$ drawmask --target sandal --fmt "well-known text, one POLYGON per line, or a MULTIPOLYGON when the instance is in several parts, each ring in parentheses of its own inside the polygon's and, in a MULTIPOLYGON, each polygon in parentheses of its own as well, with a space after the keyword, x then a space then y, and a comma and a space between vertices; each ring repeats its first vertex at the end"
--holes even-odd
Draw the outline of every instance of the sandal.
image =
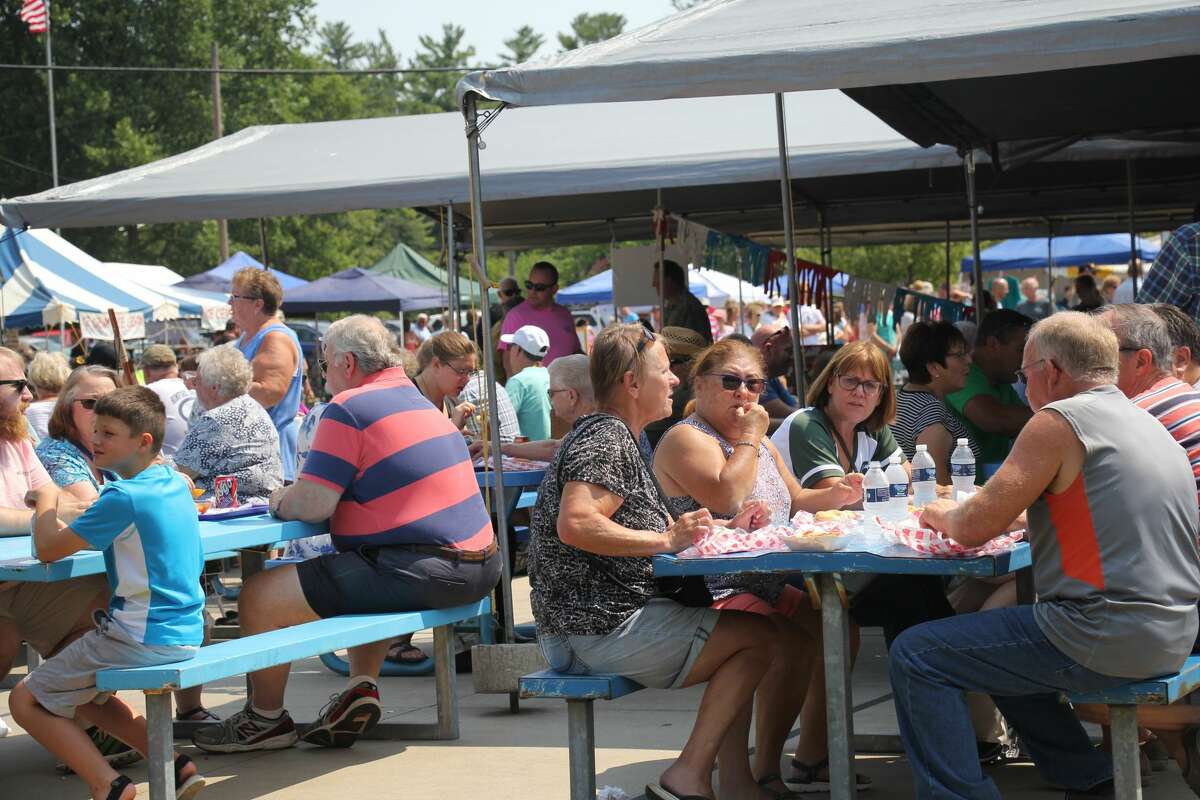
POLYGON ((427 660, 428 656, 419 648, 408 643, 402 644, 397 643, 392 645, 389 649, 385 660, 393 663, 410 665, 417 664, 427 660))
POLYGON ((769 788, 768 784, 775 783, 782 783, 786 786, 780 774, 776 773, 767 775, 757 779, 757 784, 765 791, 770 793, 775 800, 795 800, 800 797, 800 793, 789 789, 779 790, 769 788))
POLYGON ((120 773, 117 778, 112 781, 110 785, 110 790, 105 800, 121 800, 126 788, 133 784, 132 779, 120 773))
POLYGON ((206 784, 205 778, 196 772, 186 779, 181 778, 182 771, 189 765, 195 764, 187 755, 179 755, 174 762, 175 792, 176 800, 191 800, 206 784))
POLYGON ((175 717, 177 722, 219 722, 220 718, 202 705, 187 711, 177 711, 175 717))
MULTIPOLYGON (((828 756, 813 764, 807 764, 794 758, 790 761, 794 772, 792 778, 784 779, 784 783, 792 792, 803 793, 826 792, 831 790, 830 781, 828 756)), ((870 789, 873 781, 867 776, 856 773, 855 778, 857 791, 865 791, 870 789)))

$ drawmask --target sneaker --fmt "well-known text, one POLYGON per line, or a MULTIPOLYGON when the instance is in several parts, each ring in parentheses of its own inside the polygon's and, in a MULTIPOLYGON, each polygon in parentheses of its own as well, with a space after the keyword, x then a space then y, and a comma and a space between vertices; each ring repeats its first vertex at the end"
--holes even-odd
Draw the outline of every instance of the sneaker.
POLYGON ((360 735, 371 729, 379 720, 382 712, 377 685, 364 679, 342 693, 331 695, 329 703, 323 708, 317 721, 308 727, 300 737, 302 741, 319 746, 341 748, 350 747, 360 735))
POLYGON ((298 738, 294 722, 286 710, 278 719, 268 719, 257 714, 247 705, 243 710, 217 724, 200 729, 192 737, 192 743, 204 751, 214 753, 235 753, 252 751, 285 749, 295 744, 298 738))
MULTIPOLYGON (((92 726, 85 731, 107 763, 115 770, 120 770, 141 760, 144 756, 139 752, 120 740, 97 727, 92 726)), ((65 774, 71 774, 74 772, 65 762, 56 762, 56 771, 65 774)))

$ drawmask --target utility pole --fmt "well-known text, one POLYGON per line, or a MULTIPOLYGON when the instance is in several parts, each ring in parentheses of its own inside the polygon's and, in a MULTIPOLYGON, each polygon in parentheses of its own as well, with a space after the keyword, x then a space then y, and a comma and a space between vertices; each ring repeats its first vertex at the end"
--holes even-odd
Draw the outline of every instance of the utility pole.
MULTIPOLYGON (((213 140, 223 137, 221 86, 219 68, 219 44, 214 40, 211 49, 213 140)), ((217 220, 218 229, 220 262, 224 263, 230 256, 227 220, 222 219, 217 220)))
POLYGON ((56 119, 54 99, 53 65, 52 56, 50 16, 50 5, 47 1, 46 10, 45 47, 47 71, 49 126, 51 153, 52 179, 54 188, 59 185, 58 168, 58 159, 56 137, 56 119))

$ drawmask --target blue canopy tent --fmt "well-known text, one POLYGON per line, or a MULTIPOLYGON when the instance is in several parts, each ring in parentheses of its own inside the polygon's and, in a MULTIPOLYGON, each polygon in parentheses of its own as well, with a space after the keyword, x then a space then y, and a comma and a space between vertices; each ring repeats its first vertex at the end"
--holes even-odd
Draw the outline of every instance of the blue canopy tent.
MULTIPOLYGON (((1128 264, 1130 253, 1130 238, 1128 234, 1100 234, 1096 235, 1009 239, 981 251, 982 271, 1034 269, 1046 269, 1050 266, 1063 268, 1095 264, 1128 264)), ((1145 263, 1152 262, 1158 253, 1158 246, 1139 237, 1137 241, 1138 256, 1145 263)), ((973 258, 967 257, 961 260, 962 272, 970 272, 973 268, 973 258)))
MULTIPOLYGON (((613 270, 609 269, 587 278, 559 291, 555 298, 556 302, 565 305, 591 305, 608 304, 613 302, 613 270)), ((720 290, 694 273, 689 273, 689 291, 698 298, 712 300, 720 290)), ((723 302, 727 295, 721 292, 718 302, 723 302)))
MULTIPOLYGON (((255 259, 242 251, 237 251, 230 258, 213 268, 185 279, 179 286, 213 292, 229 293, 231 280, 238 271, 246 267, 262 269, 263 265, 255 259)), ((269 267, 268 271, 278 279, 284 291, 305 285, 308 281, 269 267)))
POLYGON ((285 289, 283 309, 289 316, 318 313, 392 311, 399 313, 414 310, 446 307, 447 299, 445 290, 417 284, 406 280, 360 268, 351 268, 292 289, 285 289))

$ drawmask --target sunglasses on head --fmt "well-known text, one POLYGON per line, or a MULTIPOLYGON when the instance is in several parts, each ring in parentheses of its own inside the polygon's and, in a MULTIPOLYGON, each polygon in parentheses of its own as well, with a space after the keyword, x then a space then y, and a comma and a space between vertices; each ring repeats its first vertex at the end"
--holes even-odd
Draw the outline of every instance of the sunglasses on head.
POLYGON ((0 380, 0 386, 12 386, 15 388, 18 395, 23 394, 26 388, 30 386, 29 380, 23 379, 9 379, 7 380, 0 380))
POLYGON ((650 330, 643 326, 640 326, 641 336, 636 346, 634 355, 629 364, 626 371, 632 370, 637 362, 640 358, 642 353, 648 344, 655 341, 655 336, 650 330))
POLYGON ((722 389, 729 391, 737 391, 743 384, 749 392, 757 395, 764 392, 766 383, 765 379, 759 378, 743 378, 739 376, 730 374, 710 373, 708 375, 720 378, 722 389))
POLYGON ((556 285, 556 283, 535 283, 526 279, 524 285, 526 290, 542 292, 550 289, 556 285))

